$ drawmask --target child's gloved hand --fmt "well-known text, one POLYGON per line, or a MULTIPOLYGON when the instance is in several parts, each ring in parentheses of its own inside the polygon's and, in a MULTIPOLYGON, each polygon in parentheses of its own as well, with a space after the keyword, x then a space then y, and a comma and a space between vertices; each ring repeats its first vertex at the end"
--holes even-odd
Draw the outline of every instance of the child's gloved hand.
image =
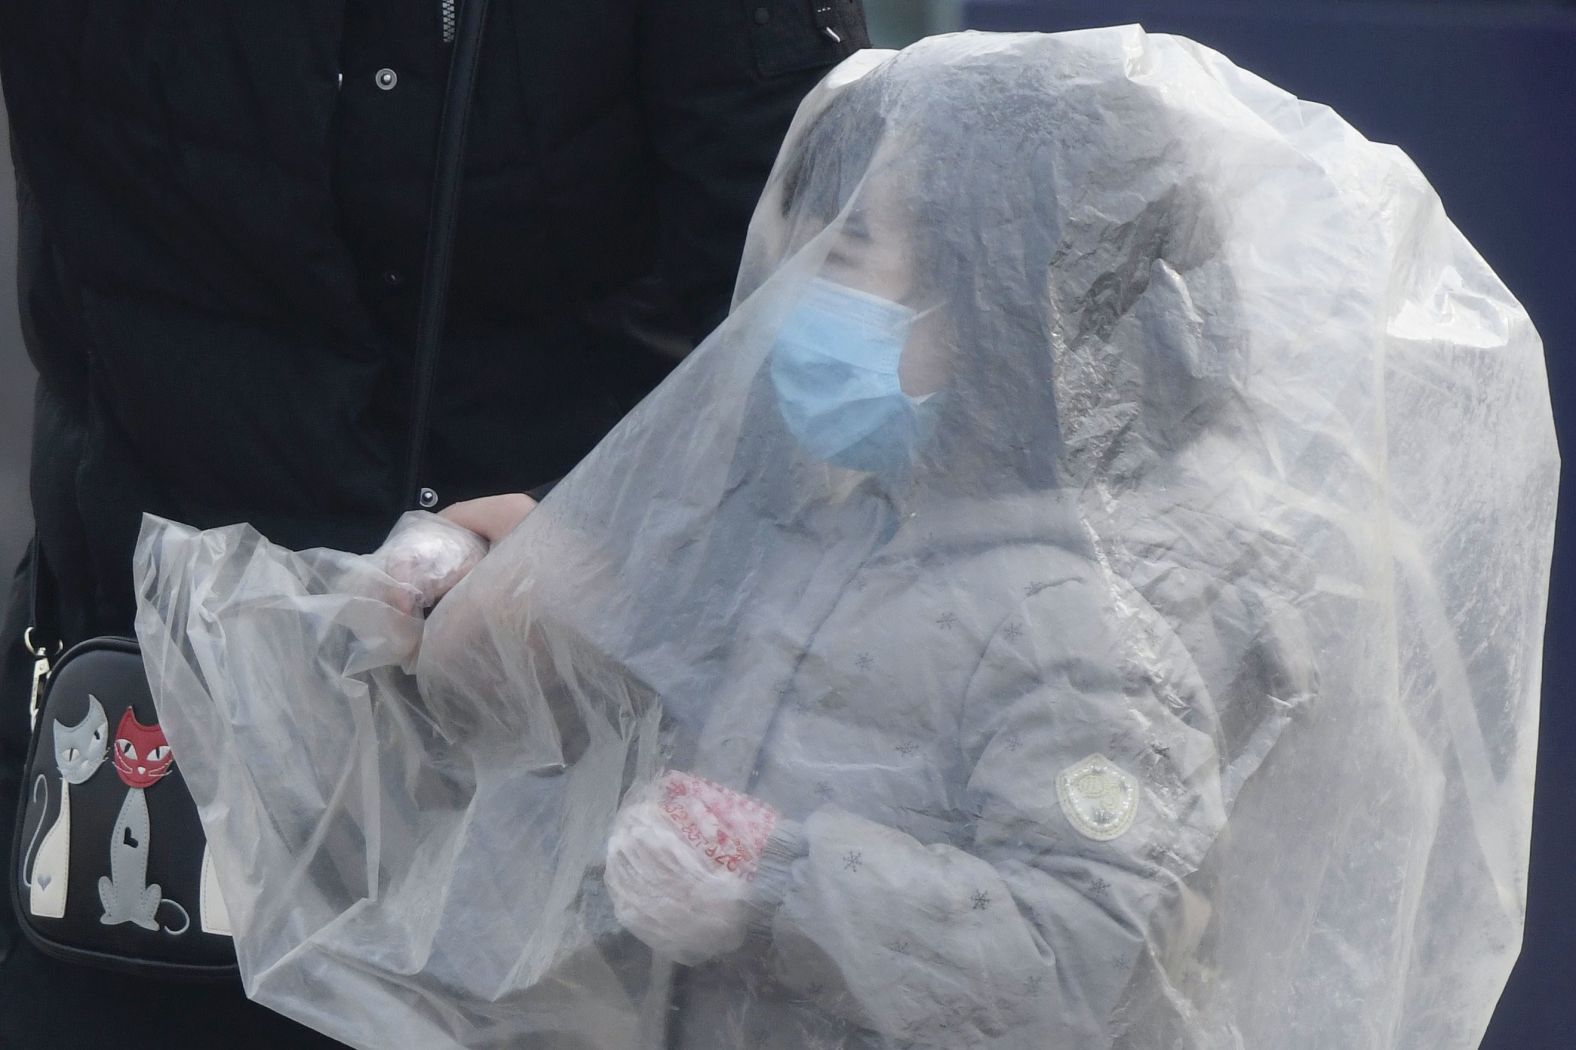
POLYGON ((674 772, 662 777, 644 797, 627 805, 617 816, 609 841, 605 881, 619 922, 653 950, 689 966, 741 947, 748 931, 751 885, 764 848, 779 818, 777 811, 761 801, 688 774, 674 772))
POLYGON ((403 514, 380 548, 367 557, 380 571, 415 592, 395 596, 393 601, 413 613, 434 605, 486 556, 489 549, 488 541, 476 533, 442 516, 423 511, 414 511, 403 514))
POLYGON ((415 596, 398 596, 393 600, 411 614, 433 606, 483 559, 493 544, 498 542, 536 507, 536 501, 524 494, 510 493, 453 503, 437 514, 416 510, 403 514, 380 548, 367 557, 379 570, 415 591, 415 596))

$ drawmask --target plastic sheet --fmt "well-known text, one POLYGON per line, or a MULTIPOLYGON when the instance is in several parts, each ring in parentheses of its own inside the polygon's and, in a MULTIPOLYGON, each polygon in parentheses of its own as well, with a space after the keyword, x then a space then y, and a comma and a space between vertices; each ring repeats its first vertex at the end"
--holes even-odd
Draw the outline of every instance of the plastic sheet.
POLYGON ((1406 156, 1187 41, 1126 28, 1050 36, 958 35, 850 58, 803 105, 755 215, 730 318, 423 621, 372 562, 345 553, 284 551, 243 525, 203 532, 150 519, 138 550, 142 639, 163 720, 207 829, 251 996, 360 1048, 620 1048, 1475 1048, 1518 949, 1523 912, 1543 629, 1558 466, 1541 346, 1524 312, 1457 231, 1406 156), (684 810, 749 854, 750 883, 724 911, 666 853, 651 791, 669 769, 707 778, 684 810), (640 913, 656 952, 617 920, 640 913))

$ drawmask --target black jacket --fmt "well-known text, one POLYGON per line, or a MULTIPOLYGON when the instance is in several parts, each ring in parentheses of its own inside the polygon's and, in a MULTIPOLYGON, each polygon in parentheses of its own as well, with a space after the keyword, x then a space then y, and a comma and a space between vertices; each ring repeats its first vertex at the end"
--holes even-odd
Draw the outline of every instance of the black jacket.
MULTIPOLYGON (((204 527, 246 519, 284 545, 370 549, 416 496, 405 487, 415 323, 437 130, 448 60, 442 0, 317 0, 289 3, 0 0, 0 60, 19 182, 21 299, 26 346, 39 372, 32 487, 38 527, 55 578, 66 641, 131 627, 130 551, 144 510, 204 527)), ((493 0, 471 118, 449 317, 421 480, 444 501, 531 487, 564 474, 725 312, 747 219, 798 100, 831 64, 867 41, 857 0, 493 0)))

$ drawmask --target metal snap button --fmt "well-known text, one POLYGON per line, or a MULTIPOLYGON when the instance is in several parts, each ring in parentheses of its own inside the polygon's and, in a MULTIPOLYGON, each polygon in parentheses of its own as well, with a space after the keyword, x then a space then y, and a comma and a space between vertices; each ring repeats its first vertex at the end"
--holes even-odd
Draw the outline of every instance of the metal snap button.
POLYGON ((398 271, 390 269, 384 272, 382 278, 385 285, 391 289, 400 287, 404 282, 404 276, 398 271))
POLYGON ((393 69, 385 67, 377 72, 375 76, 375 82, 379 88, 386 91, 391 90, 395 87, 398 81, 398 75, 393 69))
POLYGON ((429 487, 422 487, 418 493, 418 502, 421 507, 425 509, 431 509, 437 505, 439 498, 438 493, 433 489, 429 487))

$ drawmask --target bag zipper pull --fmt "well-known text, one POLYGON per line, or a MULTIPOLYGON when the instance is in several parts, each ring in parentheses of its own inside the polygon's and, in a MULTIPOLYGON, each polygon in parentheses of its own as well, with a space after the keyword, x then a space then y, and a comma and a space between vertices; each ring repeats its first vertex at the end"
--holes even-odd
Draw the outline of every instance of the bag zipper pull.
POLYGON ((29 722, 30 732, 35 730, 44 686, 51 672, 51 659, 61 652, 64 644, 57 642, 53 655, 47 646, 35 646, 33 639, 33 629, 30 625, 24 632, 23 645, 33 654, 34 662, 29 708, 29 722))

